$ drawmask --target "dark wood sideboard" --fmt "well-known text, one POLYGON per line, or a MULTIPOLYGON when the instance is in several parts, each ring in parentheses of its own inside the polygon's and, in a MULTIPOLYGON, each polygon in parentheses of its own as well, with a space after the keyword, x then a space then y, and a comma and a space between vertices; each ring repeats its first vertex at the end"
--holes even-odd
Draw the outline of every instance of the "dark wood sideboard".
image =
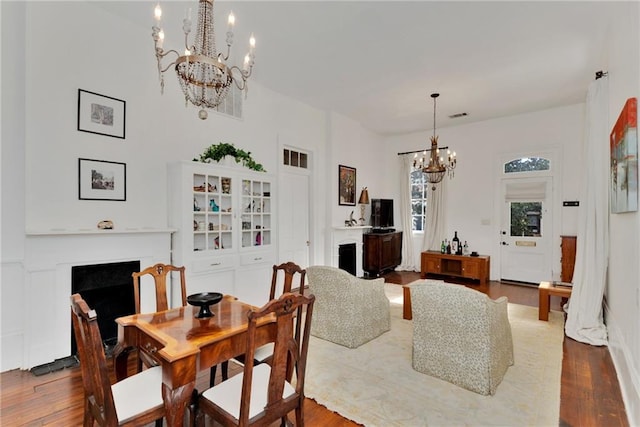
POLYGON ((402 231, 396 231, 387 233, 369 233, 363 234, 363 269, 368 276, 377 276, 383 271, 392 269, 401 264, 402 258, 402 231))
POLYGON ((421 276, 423 279, 430 275, 435 276, 445 276, 465 278, 479 280, 482 285, 487 284, 489 280, 490 268, 490 256, 486 256, 482 255, 475 257, 459 255, 445 254, 434 251, 426 251, 421 253, 421 276))

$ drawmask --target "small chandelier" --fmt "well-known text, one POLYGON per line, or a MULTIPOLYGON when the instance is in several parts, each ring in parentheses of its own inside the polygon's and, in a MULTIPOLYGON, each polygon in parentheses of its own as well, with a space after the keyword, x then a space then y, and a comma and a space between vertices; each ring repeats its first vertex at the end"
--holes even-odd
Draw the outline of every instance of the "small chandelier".
POLYGON ((158 3, 155 8, 155 15, 156 23, 152 28, 152 36, 154 40, 158 71, 160 79, 161 93, 164 93, 164 72, 174 66, 181 88, 185 96, 185 104, 190 103, 201 108, 198 114, 201 119, 206 119, 208 114, 205 108, 215 108, 223 101, 233 82, 239 90, 244 91, 247 86, 246 81, 251 75, 255 57, 255 39, 252 33, 249 42, 249 50, 244 59, 244 67, 232 66, 227 65, 233 40, 233 27, 235 23, 235 17, 231 11, 228 17, 228 25, 226 35, 227 54, 217 53, 214 29, 213 0, 199 0, 195 41, 193 45, 189 46, 188 39, 192 25, 190 7, 183 21, 183 28, 185 44, 184 56, 175 50, 164 51, 163 46, 165 35, 161 25, 162 11, 158 3), (162 61, 168 54, 176 54, 176 59, 163 68, 162 61))
POLYGON ((434 102, 433 125, 433 135, 431 138, 431 149, 425 149, 422 153, 422 157, 418 157, 418 152, 415 152, 413 164, 414 169, 421 170, 426 177, 428 182, 432 184, 432 190, 436 189, 435 184, 441 182, 446 172, 450 178, 453 178, 456 165, 456 153, 449 150, 448 147, 438 147, 438 137, 436 134, 436 98, 440 95, 434 92, 431 96, 434 102), (446 163, 444 158, 440 156, 440 149, 447 149, 447 156, 446 163), (428 159, 427 164, 427 152, 430 152, 428 159))

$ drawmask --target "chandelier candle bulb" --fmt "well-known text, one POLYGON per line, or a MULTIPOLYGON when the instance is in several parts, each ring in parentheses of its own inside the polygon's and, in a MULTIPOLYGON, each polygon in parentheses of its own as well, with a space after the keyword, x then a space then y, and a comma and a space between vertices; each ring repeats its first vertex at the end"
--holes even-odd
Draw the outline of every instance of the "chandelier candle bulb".
POLYGON ((158 2, 154 10, 154 15, 157 22, 159 27, 159 25, 161 20, 162 12, 162 11, 160 6, 158 2))
POLYGON ((256 44, 256 40, 253 33, 252 32, 249 39, 249 43, 250 47, 249 52, 250 56, 254 55, 256 44))
POLYGON ((228 16, 228 31, 231 32, 235 23, 235 17, 232 11, 231 10, 228 16))

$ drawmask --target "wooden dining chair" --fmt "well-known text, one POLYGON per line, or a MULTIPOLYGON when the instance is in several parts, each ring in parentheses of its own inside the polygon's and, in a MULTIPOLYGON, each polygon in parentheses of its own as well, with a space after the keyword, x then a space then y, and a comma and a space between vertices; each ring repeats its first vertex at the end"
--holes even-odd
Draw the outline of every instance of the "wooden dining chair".
MULTIPOLYGON (((269 301, 275 299, 277 294, 279 296, 285 293, 291 292, 296 273, 299 277, 297 292, 303 294, 304 290, 306 271, 296 264, 292 262, 289 262, 278 265, 273 265, 273 269, 269 301), (278 293, 280 283, 282 283, 282 290, 278 293)), ((268 363, 273 353, 273 343, 268 343, 256 349, 254 355, 254 364, 268 363)), ((240 355, 233 359, 244 365, 245 355, 240 355)))
POLYGON ((273 270, 269 301, 276 298, 276 293, 278 286, 279 272, 283 272, 283 288, 280 294, 291 292, 293 280, 296 274, 299 274, 299 287, 298 292, 303 295, 304 291, 304 287, 305 283, 306 271, 296 264, 292 262, 289 262, 278 265, 273 265, 272 270, 273 270))
POLYGON ((225 426, 266 426, 280 418, 282 424, 286 424, 288 413, 295 410, 296 426, 304 426, 304 416, 303 412, 305 375, 311 322, 315 297, 311 295, 307 296, 296 293, 285 293, 279 299, 270 301, 262 308, 253 310, 248 313, 249 324, 247 333, 246 350, 247 361, 244 366, 243 372, 203 392, 198 400, 197 425, 203 425, 204 414, 225 426), (257 322, 270 315, 275 316, 276 332, 272 339, 274 350, 271 365, 264 363, 256 366, 253 362, 258 332, 257 322), (291 381, 295 372, 295 384, 291 381))
POLYGON ((182 306, 186 306, 187 302, 185 272, 185 266, 179 267, 166 264, 158 263, 139 272, 132 273, 134 289, 135 313, 141 313, 140 302, 140 277, 147 275, 152 275, 155 285, 156 311, 164 311, 169 309, 167 293, 167 276, 173 271, 178 271, 180 274, 181 296, 182 306))
POLYGON ((93 426, 95 421, 101 426, 141 426, 156 421, 156 426, 162 426, 162 419, 165 415, 165 408, 162 396, 162 371, 160 367, 151 368, 111 385, 108 373, 105 353, 95 311, 90 309, 80 294, 73 294, 71 299, 72 323, 77 345, 80 362, 84 392, 84 419, 82 424, 86 427, 93 426))
MULTIPOLYGON (((178 267, 166 264, 158 263, 139 272, 132 273, 134 288, 135 310, 137 314, 141 312, 140 303, 140 277, 147 275, 152 275, 155 285, 156 307, 156 311, 164 311, 169 309, 167 294, 167 276, 173 271, 179 272, 180 276, 181 300, 182 306, 187 306, 187 301, 185 271, 185 266, 178 267)), ((140 348, 139 351, 140 356, 138 360, 138 372, 142 371, 142 365, 149 366, 157 366, 158 364, 153 354, 148 352, 144 348, 140 348)), ((228 362, 222 362, 221 367, 223 380, 228 379, 228 362)), ((210 385, 212 386, 214 382, 216 374, 216 366, 212 366, 210 373, 210 385)))

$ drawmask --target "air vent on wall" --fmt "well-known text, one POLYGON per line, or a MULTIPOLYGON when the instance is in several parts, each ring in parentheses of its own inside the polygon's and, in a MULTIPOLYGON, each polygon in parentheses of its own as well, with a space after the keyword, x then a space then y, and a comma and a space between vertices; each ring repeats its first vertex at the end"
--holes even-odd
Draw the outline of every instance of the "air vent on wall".
POLYGON ((240 119, 243 117, 243 96, 244 92, 238 89, 235 85, 231 85, 231 89, 226 96, 222 101, 215 109, 217 112, 240 119))
POLYGON ((463 117, 468 115, 468 113, 464 112, 455 114, 449 116, 451 119, 463 117))

